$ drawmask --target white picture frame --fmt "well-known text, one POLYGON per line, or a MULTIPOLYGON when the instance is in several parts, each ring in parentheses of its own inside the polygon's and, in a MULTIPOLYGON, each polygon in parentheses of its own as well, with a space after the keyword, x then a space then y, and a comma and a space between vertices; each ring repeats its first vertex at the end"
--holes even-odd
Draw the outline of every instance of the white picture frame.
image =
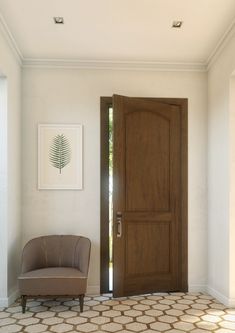
POLYGON ((83 190, 83 126, 80 124, 38 124, 38 190, 83 190))

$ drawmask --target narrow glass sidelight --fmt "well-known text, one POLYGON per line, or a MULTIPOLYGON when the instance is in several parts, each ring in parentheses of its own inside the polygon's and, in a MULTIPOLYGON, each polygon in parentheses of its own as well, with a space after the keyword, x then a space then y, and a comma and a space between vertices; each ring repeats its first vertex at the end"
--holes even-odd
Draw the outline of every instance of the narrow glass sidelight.
POLYGON ((109 291, 113 291, 113 108, 109 106, 109 291))

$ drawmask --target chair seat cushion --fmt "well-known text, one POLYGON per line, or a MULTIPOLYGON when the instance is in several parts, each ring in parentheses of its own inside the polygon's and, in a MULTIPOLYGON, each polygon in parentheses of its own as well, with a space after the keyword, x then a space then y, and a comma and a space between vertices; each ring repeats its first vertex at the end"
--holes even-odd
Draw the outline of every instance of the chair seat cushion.
POLYGON ((87 277, 81 272, 78 269, 65 267, 48 267, 30 271, 20 275, 19 280, 19 287, 21 295, 35 296, 42 295, 77 295, 84 294, 86 290, 87 277))

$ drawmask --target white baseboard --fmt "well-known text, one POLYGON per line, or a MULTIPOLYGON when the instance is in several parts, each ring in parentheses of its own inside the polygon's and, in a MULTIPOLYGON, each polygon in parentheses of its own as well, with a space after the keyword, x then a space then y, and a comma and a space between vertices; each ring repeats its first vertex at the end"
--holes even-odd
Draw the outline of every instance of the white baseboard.
POLYGON ((7 297, 5 298, 0 298, 0 308, 3 308, 8 306, 8 298, 7 297))
MULTIPOLYGON (((235 299, 229 298, 216 290, 213 288, 209 286, 200 284, 192 284, 190 285, 189 286, 189 292, 198 292, 207 293, 214 297, 223 304, 228 307, 235 307, 235 299)), ((19 291, 16 287, 15 289, 11 291, 11 292, 9 296, 10 297, 0 298, 0 307, 7 307, 14 303, 15 301, 19 296, 19 291)), ((89 286, 88 284, 87 291, 86 295, 99 295, 100 293, 100 287, 99 285, 89 286)))
MULTIPOLYGON (((235 307, 235 299, 231 299, 225 296, 219 292, 212 288, 204 284, 190 284, 189 287, 189 292, 196 292, 207 293, 212 296, 214 297, 223 304, 228 307, 235 307)), ((96 286, 88 286, 87 289, 87 295, 99 295, 100 293, 100 286, 98 285, 94 285, 96 286)))
POLYGON ((235 307, 235 299, 233 298, 229 298, 228 301, 228 305, 226 306, 233 308, 235 307))
POLYGON ((207 291, 211 296, 215 297, 215 298, 226 306, 228 307, 232 307, 235 306, 235 299, 231 299, 221 293, 213 288, 209 286, 207 286, 207 291))
POLYGON ((15 301, 19 296, 19 291, 16 287, 15 289, 11 291, 9 297, 1 298, 0 299, 0 307, 7 307, 14 303, 15 301))
POLYGON ((87 291, 86 294, 89 295, 99 295, 100 293, 100 287, 99 285, 91 286, 88 285, 87 287, 87 291))
POLYGON ((189 292, 203 292, 201 293, 207 292, 207 286, 203 284, 190 284, 189 287, 189 292))

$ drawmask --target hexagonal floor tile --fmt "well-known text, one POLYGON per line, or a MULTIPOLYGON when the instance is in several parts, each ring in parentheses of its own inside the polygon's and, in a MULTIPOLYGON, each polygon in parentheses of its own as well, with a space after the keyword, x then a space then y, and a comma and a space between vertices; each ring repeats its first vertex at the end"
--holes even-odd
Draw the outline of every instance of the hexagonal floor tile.
POLYGON ((173 309, 169 309, 171 310, 167 310, 166 313, 168 315, 176 316, 180 316, 184 314, 185 313, 181 310, 173 309))
POLYGON ((131 306, 127 305, 120 304, 118 305, 113 306, 113 310, 122 311, 126 311, 130 309, 130 307, 131 306))
POLYGON ((220 322, 219 325, 220 326, 223 328, 224 328, 228 329, 233 330, 235 331, 235 322, 227 321, 222 321, 224 322, 220 322))
POLYGON ((39 306, 31 308, 30 307, 30 311, 35 313, 44 312, 48 310, 48 308, 44 306, 39 306))
POLYGON ((105 324, 101 326, 102 330, 110 332, 114 332, 119 331, 123 328, 122 327, 120 324, 116 323, 107 323, 109 324, 105 324))
MULTIPOLYGON (((155 309, 162 311, 164 311, 172 308, 168 305, 162 304, 155 304, 157 305, 153 305, 152 308, 155 309)), ((176 305, 178 304, 173 304, 176 305)))
POLYGON ((66 301, 63 303, 64 305, 69 307, 74 306, 80 305, 79 304, 79 300, 69 300, 71 301, 66 301))
POLYGON ((80 312, 80 316, 88 318, 91 318, 99 316, 99 312, 90 310, 91 311, 85 311, 81 313, 80 312))
POLYGON ((137 301, 129 299, 122 301, 122 304, 131 306, 134 305, 138 304, 137 301))
POLYGON ((77 327, 78 332, 92 332, 97 331, 98 326, 94 324, 88 323, 84 324, 82 324, 78 326, 77 327))
POLYGON ((133 308, 133 309, 143 311, 145 311, 151 308, 150 307, 149 305, 140 304, 136 304, 138 305, 134 305, 133 308))
POLYGON ((74 325, 77 325, 82 324, 87 322, 87 318, 82 317, 78 316, 74 317, 71 318, 67 319, 66 318, 66 323, 74 325))
POLYGON ((38 333, 45 332, 47 330, 48 326, 41 324, 37 324, 33 325, 30 325, 25 328, 25 332, 32 333, 38 333))
POLYGON ((193 324, 185 322, 177 322, 173 324, 174 328, 187 332, 195 328, 195 326, 193 324))
POLYGON ((106 305, 102 305, 101 304, 94 306, 91 308, 95 311, 97 311, 101 312, 110 310, 110 307, 106 305))
POLYGON ((142 332, 147 329, 147 326, 145 324, 136 322, 132 322, 134 323, 127 324, 126 327, 128 330, 136 332, 142 332))
POLYGON ((49 329, 53 332, 58 333, 64 333, 72 330, 73 328, 73 326, 68 324, 63 324, 65 323, 61 324, 54 325, 49 329))
POLYGON ((6 309, 6 312, 14 313, 19 312, 23 311, 22 310, 21 306, 13 306, 11 307, 6 309))
POLYGON ((198 328, 199 328, 211 331, 217 330, 215 329, 220 328, 217 325, 211 322, 203 321, 201 321, 195 324, 198 328))
POLYGON ((0 311, 0 319, 2 319, 10 316, 10 313, 4 312, 3 313, 3 309, 1 313, 0 311))
POLYGON ((52 307, 51 306, 50 311, 58 312, 57 313, 64 311, 67 311, 68 309, 68 307, 63 305, 57 305, 52 307))
POLYGON ((8 318, 1 319, 0 324, 0 326, 4 326, 8 325, 13 324, 16 322, 16 319, 11 318, 7 317, 8 318))
MULTIPOLYGON (((133 321, 133 318, 132 317, 121 315, 123 316, 114 317, 113 320, 114 322, 119 323, 124 325, 133 321)), ((139 318, 141 317, 136 317, 139 318)))
POLYGON ((165 315, 158 317, 158 320, 162 322, 169 323, 169 324, 173 323, 177 321, 177 318, 174 316, 165 315))
POLYGON ((66 311, 58 313, 58 317, 64 318, 67 319, 65 318, 70 318, 76 316, 77 314, 77 312, 73 311, 66 311))
POLYGON ((212 315, 207 314, 207 315, 202 316, 201 319, 204 321, 212 322, 213 323, 217 323, 221 321, 222 319, 220 317, 212 315))
POLYGON ((137 321, 145 324, 148 324, 153 322, 157 320, 154 318, 154 317, 146 315, 142 315, 144 316, 140 316, 136 318, 137 321))
POLYGON ((34 318, 30 317, 31 318, 22 319, 18 321, 18 324, 25 326, 32 325, 32 324, 36 324, 40 321, 39 320, 38 318, 34 318))
POLYGON ((82 333, 91 332, 100 333, 104 332, 109 333, 129 333, 133 332, 154 333, 158 332, 175 333, 183 332, 198 333, 208 332, 224 333, 235 332, 235 309, 228 309, 212 297, 208 295, 200 293, 172 293, 168 294, 164 293, 156 293, 151 294, 114 299, 109 295, 89 297, 85 297, 84 312, 80 314, 80 311, 78 299, 66 298, 60 298, 48 300, 41 298, 34 300, 28 301, 27 306, 28 309, 25 314, 21 314, 21 308, 18 301, 12 307, 0 309, 0 333, 16 333, 20 332, 31 333, 51 332, 52 333, 73 333, 78 332, 82 333))
POLYGON ((36 317, 40 319, 42 319, 49 318, 55 316, 56 313, 51 311, 43 311, 45 312, 40 312, 35 314, 35 318, 36 317))
POLYGON ((150 324, 151 329, 162 332, 165 331, 169 330, 171 327, 170 325, 165 323, 160 322, 157 322, 150 324))
POLYGON ((235 315, 229 314, 225 315, 224 314, 223 319, 226 321, 230 321, 235 322, 235 315))
POLYGON ((54 317, 50 317, 52 318, 47 318, 42 320, 42 323, 46 325, 54 325, 63 323, 63 319, 62 318, 54 317))
POLYGON ((155 317, 158 317, 164 314, 163 311, 158 310, 154 309, 149 310, 145 311, 145 314, 148 315, 155 317))
POLYGON ((10 326, 0 328, 0 333, 11 333, 22 332, 22 326, 15 324, 11 325, 8 325, 10 326))
POLYGON ((200 321, 200 318, 196 316, 192 315, 184 314, 186 315, 180 316, 180 320, 190 323, 194 323, 200 321))
POLYGON ((116 317, 121 315, 121 312, 120 311, 112 310, 107 310, 109 311, 105 311, 104 310, 103 315, 107 317, 113 317, 111 318, 116 317))
POLYGON ((98 325, 102 325, 107 323, 110 322, 110 318, 102 316, 100 316, 98 317, 92 318, 91 317, 90 322, 98 325))
POLYGON ((129 311, 125 311, 124 314, 124 315, 128 316, 133 317, 141 316, 142 314, 142 312, 141 311, 133 310, 127 310, 129 311))

